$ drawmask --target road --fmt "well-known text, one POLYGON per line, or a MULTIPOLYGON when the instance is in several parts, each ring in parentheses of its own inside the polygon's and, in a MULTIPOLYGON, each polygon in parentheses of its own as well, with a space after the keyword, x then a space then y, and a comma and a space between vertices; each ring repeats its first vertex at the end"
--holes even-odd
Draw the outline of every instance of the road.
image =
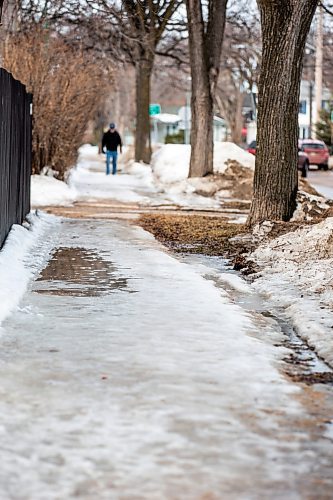
POLYGON ((333 170, 326 171, 322 171, 311 169, 308 176, 308 180, 315 188, 319 192, 323 195, 329 198, 333 199, 333 170))

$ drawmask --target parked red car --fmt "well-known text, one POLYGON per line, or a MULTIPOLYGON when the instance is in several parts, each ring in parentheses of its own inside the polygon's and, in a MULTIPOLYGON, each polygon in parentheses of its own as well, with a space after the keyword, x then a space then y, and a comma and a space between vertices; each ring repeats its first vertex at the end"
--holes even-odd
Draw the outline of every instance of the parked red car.
MULTIPOLYGON (((301 151, 299 146, 298 157, 298 168, 302 173, 302 177, 307 177, 307 175, 309 168, 310 162, 309 157, 306 152, 305 153, 302 149, 301 151)), ((256 154, 256 141, 252 141, 249 145, 247 149, 248 152, 254 155, 256 154)))
POLYGON ((329 170, 328 169, 329 152, 327 147, 324 142, 320 140, 305 139, 299 141, 299 145, 300 149, 308 155, 310 165, 317 165, 319 169, 329 170))
POLYGON ((256 154, 256 141, 252 141, 249 145, 247 149, 248 152, 254 155, 256 154))

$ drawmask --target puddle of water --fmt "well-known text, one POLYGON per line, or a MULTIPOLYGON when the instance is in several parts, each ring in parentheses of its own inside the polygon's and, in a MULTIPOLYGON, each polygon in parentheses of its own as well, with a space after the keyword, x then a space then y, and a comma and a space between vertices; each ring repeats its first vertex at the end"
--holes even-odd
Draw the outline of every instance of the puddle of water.
POLYGON ((104 259, 96 252, 80 247, 60 247, 56 251, 47 266, 41 273, 36 282, 35 292, 42 294, 65 296, 72 296, 87 297, 105 295, 118 291, 134 292, 128 288, 128 280, 120 276, 118 270, 111 262, 104 259))

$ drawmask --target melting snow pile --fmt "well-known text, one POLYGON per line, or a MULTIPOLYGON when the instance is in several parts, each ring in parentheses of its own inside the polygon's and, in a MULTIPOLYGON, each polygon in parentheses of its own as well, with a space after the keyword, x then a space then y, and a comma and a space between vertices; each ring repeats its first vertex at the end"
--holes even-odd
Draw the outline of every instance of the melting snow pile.
POLYGON ((153 172, 156 178, 162 183, 168 184, 184 180, 188 177, 189 171, 189 166, 191 150, 191 145, 173 144, 166 144, 153 154, 151 165, 152 165, 153 172))
POLYGON ((255 161, 255 157, 233 143, 227 142, 217 142, 214 146, 214 175, 203 178, 192 179, 188 179, 191 149, 190 145, 178 145, 168 144, 163 146, 153 155, 152 164, 153 173, 157 183, 167 191, 171 190, 181 192, 194 192, 206 196, 216 196, 217 199, 228 197, 250 199, 252 192, 252 184, 255 161))
MULTIPOLYGON (((159 149, 153 156, 152 161, 152 166, 154 174, 162 183, 171 183, 186 179, 189 173, 189 169, 191 149, 191 145, 173 144, 166 144, 159 149)), ((248 153, 234 143, 228 142, 216 142, 214 145, 214 173, 225 173, 230 163, 237 162, 242 166, 254 170, 255 160, 254 156, 248 153)))
POLYGON ((268 294, 276 306, 283 308, 288 317, 292 320, 299 333, 315 348, 317 352, 329 362, 333 364, 333 321, 332 317, 333 299, 333 217, 329 217, 320 223, 300 228, 292 233, 288 233, 263 244, 249 257, 261 267, 261 273, 254 283, 258 291, 268 294))
POLYGON ((293 216, 293 221, 310 221, 317 218, 322 216, 330 207, 330 201, 325 199, 321 196, 316 195, 303 191, 299 191, 297 195, 297 208, 293 216))

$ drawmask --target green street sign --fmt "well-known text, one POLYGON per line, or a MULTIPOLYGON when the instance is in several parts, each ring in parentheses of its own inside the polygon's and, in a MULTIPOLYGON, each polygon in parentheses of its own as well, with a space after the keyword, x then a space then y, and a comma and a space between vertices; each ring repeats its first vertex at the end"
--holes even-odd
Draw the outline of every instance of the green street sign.
POLYGON ((161 106, 158 104, 150 104, 149 107, 149 115, 151 116, 162 113, 161 112, 161 106))
POLYGON ((333 122, 333 109, 331 112, 331 122, 333 122))

